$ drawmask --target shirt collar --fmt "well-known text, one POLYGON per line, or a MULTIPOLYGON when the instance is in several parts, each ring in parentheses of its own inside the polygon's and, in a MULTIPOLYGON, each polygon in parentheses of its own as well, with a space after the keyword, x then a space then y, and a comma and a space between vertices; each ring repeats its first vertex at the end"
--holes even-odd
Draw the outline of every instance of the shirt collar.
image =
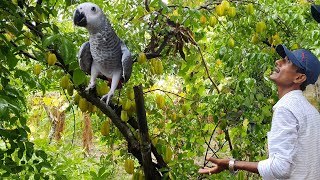
POLYGON ((303 96, 302 90, 293 90, 287 93, 280 99, 278 101, 273 107, 273 111, 280 105, 284 102, 286 102, 287 99, 289 99, 294 96, 303 96))

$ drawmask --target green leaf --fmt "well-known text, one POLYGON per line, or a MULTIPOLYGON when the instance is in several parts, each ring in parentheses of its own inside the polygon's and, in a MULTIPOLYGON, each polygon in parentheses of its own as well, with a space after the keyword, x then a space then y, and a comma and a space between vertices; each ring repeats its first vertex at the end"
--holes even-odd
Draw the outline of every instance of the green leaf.
POLYGON ((92 171, 90 171, 90 174, 93 179, 99 178, 98 177, 98 176, 96 172, 92 171))
POLYGON ((37 150, 35 154, 36 154, 36 156, 40 157, 44 160, 48 159, 47 158, 47 154, 45 152, 41 150, 37 150))
POLYGON ((61 44, 59 46, 59 51, 61 54, 65 63, 65 64, 69 64, 75 60, 75 48, 72 42, 70 41, 66 38, 61 38, 61 44))
POLYGON ((105 167, 101 167, 99 170, 98 175, 100 177, 105 173, 106 169, 105 167))
POLYGON ((73 81, 75 86, 79 86, 81 84, 85 82, 86 77, 85 73, 81 70, 80 69, 76 69, 73 73, 73 81))
POLYGON ((8 116, 8 104, 6 100, 1 98, 0 99, 0 117, 3 117, 8 116))
POLYGON ((42 43, 43 47, 45 48, 54 43, 54 41, 60 36, 58 35, 51 35, 53 36, 49 36, 45 38, 44 39, 42 43))
POLYGON ((272 115, 271 110, 270 112, 271 108, 270 106, 264 106, 262 109, 262 114, 266 117, 271 117, 272 115))
POLYGON ((32 88, 36 87, 36 83, 30 75, 30 73, 25 71, 19 70, 18 69, 15 73, 15 77, 18 78, 22 79, 24 83, 25 83, 31 88, 32 88))

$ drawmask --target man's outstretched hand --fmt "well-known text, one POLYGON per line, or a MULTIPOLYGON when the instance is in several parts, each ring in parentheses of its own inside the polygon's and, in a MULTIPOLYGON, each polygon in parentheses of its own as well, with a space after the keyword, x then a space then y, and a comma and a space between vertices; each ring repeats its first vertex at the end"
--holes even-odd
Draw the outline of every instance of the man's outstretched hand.
POLYGON ((206 159, 211 162, 214 163, 214 167, 209 168, 207 167, 201 168, 199 169, 198 173, 203 174, 216 174, 228 169, 229 159, 216 159, 212 157, 207 157, 206 159))

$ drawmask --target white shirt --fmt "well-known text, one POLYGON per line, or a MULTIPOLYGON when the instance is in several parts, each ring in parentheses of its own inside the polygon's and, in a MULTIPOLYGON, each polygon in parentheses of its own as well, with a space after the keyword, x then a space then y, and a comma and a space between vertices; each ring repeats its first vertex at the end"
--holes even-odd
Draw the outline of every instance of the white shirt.
POLYGON ((301 90, 295 90, 287 93, 274 105, 273 110, 274 111, 272 121, 271 129, 268 133, 268 141, 269 159, 258 162, 258 170, 260 175, 266 180, 280 179, 301 180, 315 180, 320 179, 320 117, 319 113, 307 100, 303 95, 301 90))

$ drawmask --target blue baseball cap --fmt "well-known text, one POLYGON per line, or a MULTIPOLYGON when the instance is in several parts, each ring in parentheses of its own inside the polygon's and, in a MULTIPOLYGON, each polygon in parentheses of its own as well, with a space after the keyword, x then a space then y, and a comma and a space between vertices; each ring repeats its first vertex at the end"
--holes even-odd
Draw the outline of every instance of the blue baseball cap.
POLYGON ((320 23, 320 5, 316 5, 315 4, 311 5, 311 13, 314 19, 319 23, 320 23))
POLYGON ((284 45, 279 45, 276 47, 276 51, 283 59, 287 56, 290 61, 298 67, 304 70, 305 74, 307 78, 307 85, 310 84, 314 84, 317 80, 320 73, 320 62, 317 57, 308 50, 304 49, 298 49, 294 51, 291 51, 287 49, 284 45))

